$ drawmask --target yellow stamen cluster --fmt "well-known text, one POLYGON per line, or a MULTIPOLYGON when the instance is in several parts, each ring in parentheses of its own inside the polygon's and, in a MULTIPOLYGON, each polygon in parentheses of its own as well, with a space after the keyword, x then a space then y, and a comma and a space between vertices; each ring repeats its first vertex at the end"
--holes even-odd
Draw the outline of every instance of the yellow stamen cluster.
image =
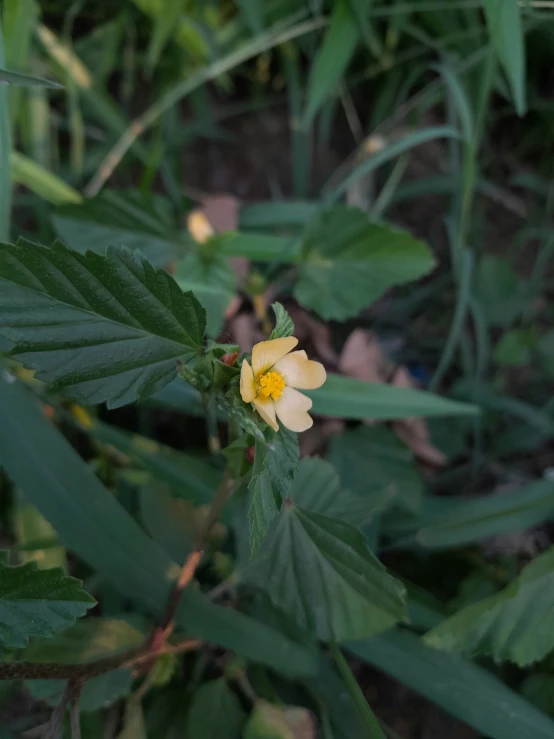
POLYGON ((277 400, 280 396, 285 386, 285 383, 280 374, 273 371, 265 373, 258 378, 258 391, 265 399, 270 397, 274 400, 277 400))

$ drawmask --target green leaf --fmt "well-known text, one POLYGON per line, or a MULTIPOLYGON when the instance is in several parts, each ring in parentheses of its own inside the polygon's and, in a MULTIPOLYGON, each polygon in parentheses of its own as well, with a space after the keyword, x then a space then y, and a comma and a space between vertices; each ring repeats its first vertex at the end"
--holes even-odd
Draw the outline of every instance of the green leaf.
POLYGON ((504 366, 523 366, 532 362, 532 351, 536 344, 537 336, 535 331, 527 329, 513 329, 503 333, 494 349, 494 359, 497 364, 504 366))
POLYGON ((257 700, 244 730, 243 739, 309 739, 316 736, 316 729, 311 714, 307 709, 293 706, 275 706, 264 700, 257 700))
POLYGON ((362 496, 370 498, 377 492, 389 490, 389 498, 409 511, 415 512, 419 509, 423 487, 422 480, 414 465, 412 454, 397 438, 392 431, 382 426, 362 427, 343 433, 332 438, 327 456, 339 473, 343 486, 362 496))
POLYGON ((325 319, 342 320, 356 316, 361 310, 380 298, 388 288, 417 279, 431 270, 435 263, 429 248, 406 232, 399 231, 385 225, 370 223, 362 210, 337 205, 320 213, 307 224, 303 239, 298 281, 294 290, 294 296, 304 307, 314 310, 325 319))
POLYGON ((329 26, 322 43, 311 65, 308 85, 306 106, 303 118, 302 125, 307 128, 311 123, 314 116, 332 92, 345 72, 360 39, 360 28, 346 0, 339 0, 334 4, 329 26))
POLYGON ((143 436, 131 433, 102 422, 95 420, 90 427, 83 429, 95 439, 103 444, 113 446, 127 456, 135 464, 148 471, 157 480, 168 485, 171 489, 174 495, 192 501, 195 505, 210 504, 221 479, 221 473, 203 459, 181 452, 143 436))
POLYGON ((87 663, 115 655, 132 647, 139 646, 144 639, 145 633, 123 619, 100 617, 89 617, 63 630, 49 640, 33 639, 20 655, 21 660, 33 662, 44 662, 60 664, 80 664, 87 663))
POLYGON ((83 590, 81 581, 65 575, 61 568, 39 570, 35 561, 17 566, 0 565, 0 643, 9 648, 17 648, 24 647, 32 636, 50 637, 57 631, 70 625, 96 603, 95 599, 83 590))
POLYGON ((167 201, 133 191, 122 192, 106 190, 99 195, 78 205, 65 205, 57 209, 52 219, 56 233, 65 244, 82 255, 90 250, 104 255, 108 246, 124 246, 132 250, 139 250, 156 267, 166 267, 172 260, 184 255, 184 240, 169 224, 174 222, 167 201))
MULTIPOLYGON (((107 708, 121 698, 129 694, 132 687, 132 673, 130 669, 117 669, 87 680, 84 684, 79 697, 79 709, 83 712, 94 712, 107 708)), ((49 706, 53 708, 59 704, 66 685, 66 680, 49 680, 27 680, 23 682, 33 698, 44 702, 49 706)))
POLYGON ((392 420, 420 416, 471 415, 478 413, 476 406, 454 401, 423 391, 377 383, 371 383, 339 375, 328 373, 326 383, 316 391, 302 391, 313 399, 312 413, 319 415, 353 419, 392 420))
POLYGON ((554 481, 542 480, 524 486, 515 492, 500 492, 484 497, 464 500, 445 514, 439 516, 417 532, 417 540, 420 545, 429 548, 445 548, 456 547, 488 537, 520 530, 554 518, 554 481))
POLYGON ((461 652, 465 655, 489 655, 497 662, 508 660, 522 667, 541 659, 554 648, 554 570, 554 548, 550 548, 528 565, 516 579, 500 592, 466 607, 444 621, 425 635, 424 642, 430 646, 449 651, 461 652))
POLYGON ((403 585, 388 574, 383 566, 370 551, 361 532, 345 522, 307 511, 290 503, 285 506, 270 528, 258 555, 243 572, 243 578, 265 590, 276 607, 281 609, 307 631, 315 633, 321 639, 339 641, 366 636, 385 629, 406 618, 403 585))
POLYGON ((140 514, 144 527, 153 539, 174 560, 181 566, 192 548, 197 530, 197 520, 195 516, 195 510, 191 504, 186 501, 173 498, 164 489, 163 485, 156 484, 148 486, 143 486, 140 491, 140 514))
MULTIPOLYGON (((11 182, 10 163, 11 139, 10 118, 8 104, 8 96, 7 91, 4 85, 0 85, 0 241, 9 239, 11 216, 11 182)), ((2 23, 5 18, 5 15, 0 21, 0 65, 4 65, 4 45, 2 27, 2 23)))
POLYGON ((26 87, 40 87, 54 89, 63 89, 63 86, 58 83, 40 78, 38 78, 1 69, 0 70, 0 83, 26 87))
MULTIPOLYGON (((174 278, 183 291, 192 291, 205 309, 207 316, 207 332, 209 336, 216 337, 222 328, 225 311, 236 290, 236 278, 225 258, 217 254, 206 255, 190 253, 177 263, 174 273, 174 278)), ((200 246, 199 251, 204 247, 200 246)))
POLYGON ((48 202, 57 205, 69 203, 80 203, 84 198, 73 188, 40 164, 32 159, 16 151, 11 151, 9 158, 11 170, 11 177, 13 182, 23 186, 48 202))
POLYGON ((293 322, 285 308, 280 303, 276 302, 271 305, 276 318, 276 324, 269 337, 269 340, 291 336, 294 332, 294 326, 293 322))
POLYGON ((255 442, 255 456, 249 485, 250 501, 248 513, 251 551, 256 552, 272 520, 279 512, 283 501, 289 493, 298 464, 299 452, 297 434, 281 427, 277 433, 268 427, 265 432, 263 441, 256 437, 255 442))
POLYGON ((239 739, 244 721, 244 713, 236 696, 229 688, 224 677, 204 683, 193 696, 187 719, 186 728, 187 739, 239 739))
POLYGON ((476 269, 475 282, 475 288, 476 294, 490 324, 494 326, 506 327, 512 324, 524 311, 530 305, 530 298, 527 287, 524 281, 519 279, 505 258, 489 255, 485 255, 480 259, 476 269))
POLYGON ((522 117, 526 111, 526 95, 525 86, 526 82, 525 61, 525 40, 520 8, 517 2, 505 2, 505 0, 483 0, 483 7, 491 41, 494 46, 501 64, 506 74, 511 90, 517 114, 522 117))
POLYGON ((191 293, 182 293, 172 278, 161 270, 157 271, 136 252, 132 254, 126 249, 109 249, 105 257, 91 252, 83 256, 56 243, 51 249, 28 243, 18 246, 0 245, 0 333, 16 344, 12 354, 26 366, 39 370, 37 376, 81 402, 96 403, 107 401, 110 408, 139 400, 159 390, 177 376, 177 361, 186 362, 199 351, 204 337, 205 312, 191 293))
MULTIPOLYGON (((7 473, 25 492, 29 501, 34 504, 57 531, 61 541, 96 572, 114 585, 118 591, 139 602, 152 613, 159 614, 168 597, 172 581, 178 574, 178 567, 147 535, 107 489, 101 483, 54 426, 46 420, 19 383, 0 373, 0 406, 2 410, 2 422, 0 426, 0 461, 7 473)), ((240 612, 216 606, 191 587, 184 591, 176 616, 176 623, 193 636, 219 645, 255 662, 267 665, 287 675, 314 675, 317 668, 315 653, 272 628, 240 612)))
POLYGON ((212 241, 220 250, 225 257, 244 257, 253 261, 264 261, 284 263, 296 263, 298 259, 298 250, 297 239, 259 233, 228 232, 221 235, 212 237, 212 241))
POLYGON ((264 201, 256 203, 244 203, 239 212, 239 224, 241 229, 270 228, 288 226, 302 226, 314 215, 320 210, 320 203, 315 201, 304 201, 296 200, 290 201, 264 201))
POLYGON ((425 646, 415 635, 405 631, 393 631, 368 640, 349 643, 346 648, 358 658, 390 675, 473 728, 479 733, 491 739, 520 739, 527 736, 536 739, 554 739, 554 723, 486 670, 460 658, 425 646))
POLYGON ((367 490, 359 491, 366 494, 354 494, 347 490, 342 489, 339 477, 334 467, 330 463, 315 457, 306 457, 301 460, 290 491, 289 496, 294 503, 311 512, 342 520, 355 526, 361 527, 370 520, 374 514, 387 507, 393 497, 391 489, 375 489, 369 494, 367 490))

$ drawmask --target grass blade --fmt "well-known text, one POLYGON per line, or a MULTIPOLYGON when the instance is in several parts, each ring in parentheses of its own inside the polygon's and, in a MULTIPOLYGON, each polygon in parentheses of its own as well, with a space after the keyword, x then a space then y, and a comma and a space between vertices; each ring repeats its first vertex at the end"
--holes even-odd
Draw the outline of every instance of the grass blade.
MULTIPOLYGON (((10 122, 8 106, 7 91, 5 85, 0 85, 0 241, 6 241, 9 237, 9 229, 11 210, 10 156, 9 155, 11 147, 10 122)), ((0 68, 4 63, 4 56, 2 26, 0 22, 0 68)))

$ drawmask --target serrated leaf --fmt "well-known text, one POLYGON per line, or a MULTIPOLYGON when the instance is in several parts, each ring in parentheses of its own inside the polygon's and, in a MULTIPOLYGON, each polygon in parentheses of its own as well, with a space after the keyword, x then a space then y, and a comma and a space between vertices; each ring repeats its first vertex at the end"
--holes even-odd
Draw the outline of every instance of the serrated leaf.
POLYGON ((382 426, 369 427, 361 426, 357 429, 334 436, 329 447, 328 458, 338 472, 343 486, 362 496, 371 496, 384 490, 390 490, 395 503, 412 512, 416 512, 419 508, 423 487, 422 480, 415 467, 411 453, 396 437, 390 430, 382 426))
POLYGON ((100 194, 79 204, 63 205, 56 210, 52 218, 55 231, 61 240, 70 248, 82 254, 90 250, 105 255, 108 246, 123 247, 133 250, 138 250, 156 267, 165 267, 178 257, 183 256, 185 248, 182 237, 167 224, 172 222, 170 206, 167 201, 158 196, 154 197, 133 191, 115 191, 105 190, 100 194))
POLYGON ((342 489, 339 477, 333 465, 321 459, 313 457, 306 457, 301 460, 290 491, 289 496, 294 503, 309 511, 342 520, 355 526, 361 527, 377 512, 387 507, 394 497, 392 488, 375 488, 371 487, 371 491, 365 490, 363 495, 356 495, 348 490, 342 489))
POLYGON ((31 636, 51 637, 55 632, 72 624, 97 602, 83 590, 81 581, 65 575, 62 569, 39 570, 35 562, 29 562, 22 565, 10 567, 3 563, 0 567, 0 643, 9 648, 23 648, 31 636))
POLYGON ((109 407, 116 407, 139 400, 161 389, 177 375, 177 361, 186 362, 197 353, 203 341, 206 314, 192 293, 183 294, 172 278, 162 270, 157 271, 136 251, 133 255, 126 249, 110 248, 105 257, 91 252, 83 256, 59 244, 49 248, 27 243, 20 246, 0 245, 0 333, 16 344, 11 354, 29 368, 38 370, 37 376, 81 402, 89 404, 107 402, 109 407))
POLYGON ((417 532, 417 541, 421 546, 429 548, 442 548, 455 547, 489 537, 523 529, 554 518, 554 481, 541 480, 522 487, 514 492, 499 492, 483 497, 464 500, 442 515, 438 516, 417 532))
POLYGON ((349 643, 346 648, 360 659, 383 671, 470 726, 476 729, 478 734, 495 739, 521 739, 525 737, 536 739, 552 739, 554 735, 554 723, 493 675, 482 668, 457 656, 426 647, 415 634, 399 630, 395 630, 368 640, 349 643))
POLYGON ((239 739, 245 716, 238 700, 234 693, 230 690, 224 677, 204 683, 194 694, 187 718, 186 727, 186 733, 187 739, 239 739))
POLYGON ((299 458, 299 451, 297 434, 281 427, 277 433, 268 427, 265 432, 263 441, 256 437, 255 442, 255 454, 250 483, 248 487, 250 498, 248 516, 250 532, 250 542, 252 554, 256 551, 267 530, 270 523, 280 510, 282 502, 289 492, 293 481, 299 458))
POLYGON ((522 667, 541 659, 554 648, 554 550, 550 548, 528 565, 516 579, 500 592, 466 607, 444 621, 425 635, 425 643, 436 648, 459 652, 469 656, 480 654, 489 655, 497 662, 508 660, 522 667))
POLYGON ((370 223, 362 210, 337 205, 315 216, 307 225, 303 238, 299 268, 299 278, 294 290, 294 297, 305 307, 313 310, 326 319, 342 320, 356 316, 360 310, 377 300, 387 289, 422 277, 434 267, 434 259, 428 247, 409 234, 381 224, 370 223))
MULTIPOLYGON (((206 310, 207 318, 207 332, 210 337, 216 337, 222 328, 225 311, 236 290, 236 278, 226 259, 216 253, 204 256, 196 253, 190 253, 178 262, 173 273, 176 281, 183 291, 192 291, 206 310)), ((198 250, 204 248, 199 245, 198 250)))
POLYGON ((304 708, 289 706, 275 706, 264 700, 258 700, 255 704, 244 730, 243 739, 316 739, 316 727, 310 712, 304 708))
POLYGON ((361 532, 345 522, 307 511, 295 505, 287 504, 271 526, 257 556, 243 572, 243 579, 265 590, 274 604, 297 622, 303 629, 317 634, 320 639, 339 641, 367 636, 385 629, 407 618, 403 585, 388 574, 384 567, 370 551, 361 532))
POLYGON ((270 340, 278 338, 287 337, 293 335, 294 331, 294 326, 293 322, 285 308, 280 303, 276 302, 271 305, 274 312, 276 320, 276 324, 269 337, 270 340))

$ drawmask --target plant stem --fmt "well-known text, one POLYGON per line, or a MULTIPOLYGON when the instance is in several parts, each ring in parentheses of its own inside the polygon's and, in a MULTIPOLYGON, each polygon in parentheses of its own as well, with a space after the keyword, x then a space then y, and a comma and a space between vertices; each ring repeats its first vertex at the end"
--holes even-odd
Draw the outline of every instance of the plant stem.
POLYGON ((221 451, 221 446, 218 429, 216 408, 213 395, 202 393, 201 398, 204 410, 208 436, 208 449, 212 455, 218 455, 221 451))
POLYGON ((339 672, 362 719, 368 731, 367 735, 369 739, 386 739, 378 721, 352 673, 348 664, 339 646, 334 642, 330 642, 329 647, 331 654, 339 672))

